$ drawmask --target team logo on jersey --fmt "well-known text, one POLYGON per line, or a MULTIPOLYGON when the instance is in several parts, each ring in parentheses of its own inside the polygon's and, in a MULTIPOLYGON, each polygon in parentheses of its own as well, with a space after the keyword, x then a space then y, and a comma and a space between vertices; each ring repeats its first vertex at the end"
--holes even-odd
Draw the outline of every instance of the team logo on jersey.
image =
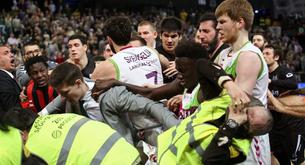
POLYGON ((293 73, 287 73, 286 76, 288 78, 292 77, 293 75, 293 73))

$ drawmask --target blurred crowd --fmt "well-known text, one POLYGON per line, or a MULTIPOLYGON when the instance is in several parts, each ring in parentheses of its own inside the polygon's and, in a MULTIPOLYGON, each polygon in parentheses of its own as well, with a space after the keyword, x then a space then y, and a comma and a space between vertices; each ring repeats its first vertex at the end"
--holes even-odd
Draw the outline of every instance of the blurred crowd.
POLYGON ((162 8, 154 6, 138 9, 100 8, 82 8, 74 9, 67 5, 58 5, 50 1, 14 0, 11 8, 0 13, 0 164, 6 164, 10 161, 17 162, 13 164, 76 164, 137 164, 146 162, 147 165, 164 164, 232 164, 240 163, 249 164, 304 164, 305 110, 304 88, 299 87, 305 80, 304 34, 305 22, 301 17, 280 17, 276 19, 259 14, 252 6, 248 0, 223 0, 216 9, 176 10, 172 4, 162 8))
MULTIPOLYGON (((35 39, 47 54, 49 59, 58 63, 63 62, 68 56, 67 47, 66 47, 68 38, 72 35, 81 33, 88 37, 89 50, 88 54, 94 56, 98 56, 102 54, 102 46, 105 40, 102 30, 105 20, 111 16, 120 15, 129 16, 133 24, 134 31, 136 34, 136 28, 139 22, 143 20, 148 20, 154 23, 158 28, 158 24, 164 17, 174 15, 181 19, 184 23, 184 30, 183 37, 188 39, 194 37, 200 16, 206 11, 198 9, 190 11, 186 10, 176 11, 172 8, 158 8, 154 7, 146 8, 141 11, 114 9, 88 9, 81 12, 77 9, 73 10, 67 5, 57 6, 51 1, 45 1, 44 8, 39 8, 35 1, 14 1, 14 4, 9 12, 3 11, 0 16, 0 44, 7 43, 12 46, 14 52, 21 61, 21 57, 23 44, 31 40, 35 39)), ((305 59, 303 49, 297 39, 297 35, 302 33, 302 26, 304 27, 305 23, 304 19, 296 18, 278 19, 276 20, 268 18, 258 20, 258 25, 254 26, 252 32, 263 31, 269 43, 281 45, 284 56, 282 63, 296 72, 305 72, 305 59)))

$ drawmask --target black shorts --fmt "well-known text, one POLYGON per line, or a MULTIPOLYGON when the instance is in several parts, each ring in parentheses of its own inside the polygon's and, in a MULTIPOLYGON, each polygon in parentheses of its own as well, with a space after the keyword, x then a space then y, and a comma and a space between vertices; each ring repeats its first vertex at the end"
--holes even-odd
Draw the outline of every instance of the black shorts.
POLYGON ((279 163, 284 165, 286 164, 290 165, 290 161, 291 162, 296 165, 301 164, 304 160, 304 145, 305 147, 304 138, 304 133, 303 135, 299 134, 288 134, 288 133, 284 135, 274 134, 271 131, 270 136, 270 140, 271 150, 276 158, 278 159, 279 163))

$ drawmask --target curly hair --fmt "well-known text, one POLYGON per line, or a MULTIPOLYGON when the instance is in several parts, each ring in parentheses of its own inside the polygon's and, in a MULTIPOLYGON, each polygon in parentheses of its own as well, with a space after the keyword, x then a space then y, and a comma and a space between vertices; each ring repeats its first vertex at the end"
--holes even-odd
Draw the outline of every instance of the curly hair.
POLYGON ((205 48, 200 44, 195 42, 196 41, 188 40, 182 40, 178 45, 175 50, 175 53, 176 57, 185 57, 193 59, 208 58, 208 54, 205 48))
POLYGON ((24 66, 25 64, 25 69, 28 74, 30 73, 30 68, 33 64, 40 63, 40 62, 43 63, 48 69, 47 58, 48 57, 40 55, 38 56, 34 56, 25 61, 24 66))

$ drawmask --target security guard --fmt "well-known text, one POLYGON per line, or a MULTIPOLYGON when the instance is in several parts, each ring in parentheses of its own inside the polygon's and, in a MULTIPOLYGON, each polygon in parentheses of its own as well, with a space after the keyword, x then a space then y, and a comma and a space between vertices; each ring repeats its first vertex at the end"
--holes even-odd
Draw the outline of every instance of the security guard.
POLYGON ((23 124, 30 127, 21 129, 27 137, 25 147, 31 154, 29 159, 34 156, 49 164, 128 164, 126 165, 139 163, 139 152, 130 144, 118 133, 107 125, 100 122, 91 120, 85 117, 74 114, 58 114, 43 116, 36 118, 31 117, 33 113, 28 110, 17 110, 10 114, 11 118, 17 119, 10 125, 16 125, 17 128, 23 124), (32 122, 27 120, 32 118, 32 122))
POLYGON ((20 132, 18 129, 2 124, 0 120, 0 164, 7 165, 16 165, 21 164, 22 152, 22 141, 21 137, 20 132))
MULTIPOLYGON (((194 114, 184 120, 178 125, 158 136, 158 162, 160 165, 165 164, 231 164, 241 162, 245 159, 250 149, 251 135, 248 131, 252 129, 243 127, 252 113, 253 118, 258 118, 257 113, 267 112, 261 102, 256 99, 255 101, 251 101, 247 107, 239 112, 242 117, 238 117, 238 115, 233 116, 235 112, 234 108, 230 107, 229 118, 224 122, 226 110, 231 102, 230 96, 222 92, 219 97, 203 102, 194 114)), ((266 133, 264 132, 252 132, 256 134, 266 133)), ((269 122, 268 116, 265 122, 269 122)), ((250 126, 250 128, 252 123, 248 122, 250 126)))

